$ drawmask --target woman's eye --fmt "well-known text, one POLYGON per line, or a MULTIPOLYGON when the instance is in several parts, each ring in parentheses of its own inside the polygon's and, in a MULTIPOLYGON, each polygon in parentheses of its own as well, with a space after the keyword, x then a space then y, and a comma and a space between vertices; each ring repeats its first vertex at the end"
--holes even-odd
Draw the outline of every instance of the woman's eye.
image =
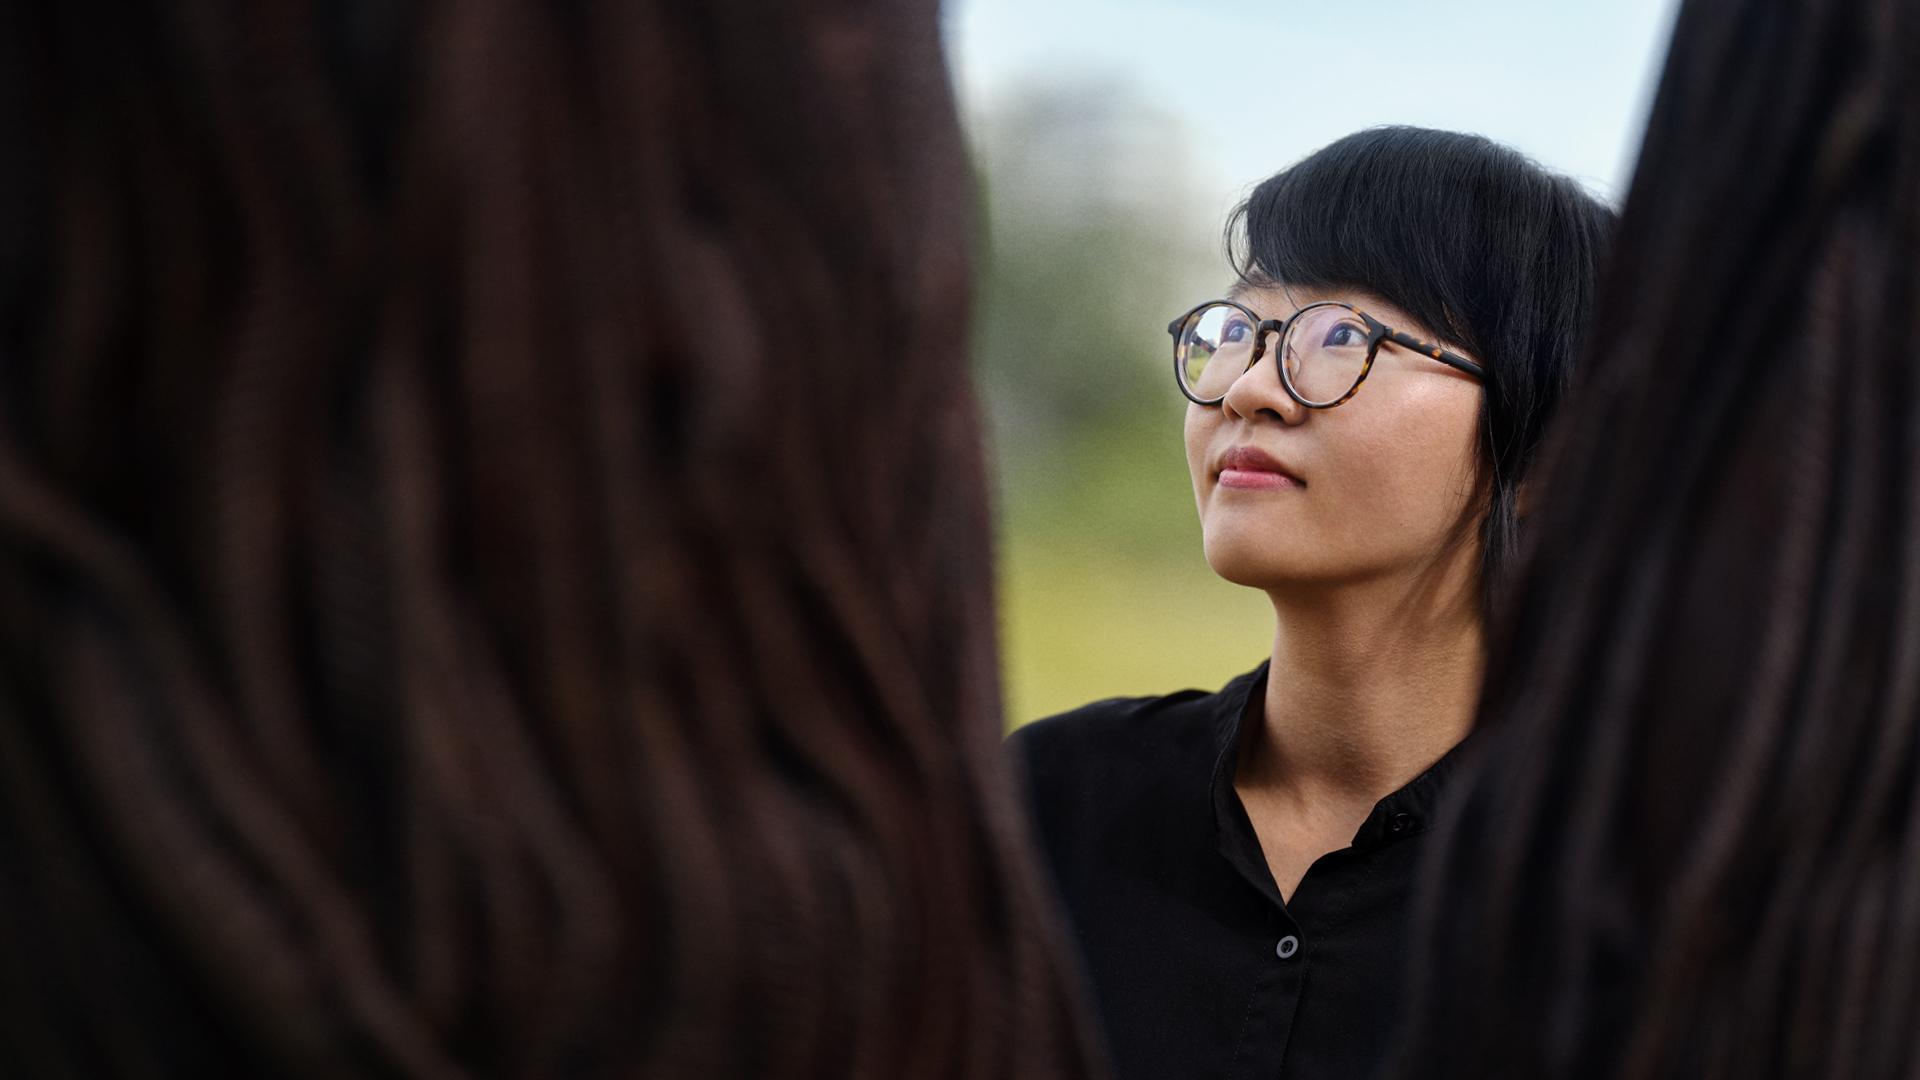
POLYGON ((1367 338, 1367 331, 1363 326, 1348 322, 1343 322, 1330 327, 1323 342, 1323 347, 1332 348, 1349 348, 1365 345, 1367 338))
POLYGON ((1222 344, 1246 341, 1251 335, 1251 325, 1243 320, 1235 320, 1226 327, 1221 338, 1222 344))

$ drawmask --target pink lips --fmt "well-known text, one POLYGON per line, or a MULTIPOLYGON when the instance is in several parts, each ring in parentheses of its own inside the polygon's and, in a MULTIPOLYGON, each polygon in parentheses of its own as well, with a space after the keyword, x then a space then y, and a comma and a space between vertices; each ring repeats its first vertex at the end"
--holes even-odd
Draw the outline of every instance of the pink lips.
POLYGON ((1218 483, 1221 487, 1248 489, 1276 489, 1305 486, 1303 481, 1276 458, 1252 446, 1241 446, 1229 450, 1218 459, 1215 466, 1218 483))

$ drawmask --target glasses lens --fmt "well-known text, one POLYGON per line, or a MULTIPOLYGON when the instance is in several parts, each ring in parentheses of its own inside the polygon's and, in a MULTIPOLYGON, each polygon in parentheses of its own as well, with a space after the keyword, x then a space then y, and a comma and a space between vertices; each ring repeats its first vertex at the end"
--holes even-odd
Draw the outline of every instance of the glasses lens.
POLYGON ((1354 387, 1364 372, 1369 351, 1370 328, 1356 312, 1342 305, 1328 304, 1302 310, 1288 328, 1283 347, 1287 373, 1295 391, 1312 404, 1328 404, 1340 399, 1354 387))
POLYGON ((1178 370, 1188 391, 1196 397, 1209 400, 1223 397, 1238 375, 1245 371, 1254 345, 1254 324, 1245 313, 1229 305, 1214 304, 1195 312, 1188 318, 1176 343, 1178 370))

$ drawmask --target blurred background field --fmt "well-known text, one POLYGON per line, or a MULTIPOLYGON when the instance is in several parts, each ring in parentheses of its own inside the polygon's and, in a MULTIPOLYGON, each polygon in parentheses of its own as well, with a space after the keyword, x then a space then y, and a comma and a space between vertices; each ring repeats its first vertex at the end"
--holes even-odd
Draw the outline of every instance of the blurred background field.
POLYGON ((1002 652, 1009 727, 1099 698, 1216 687, 1266 656, 1272 616, 1264 596, 1217 580, 1203 559, 1180 436, 1185 404, 1172 382, 1166 322, 1231 284, 1220 233, 1228 212, 1254 183, 1338 136, 1375 124, 1404 123, 1477 131, 1503 141, 1617 199, 1631 171, 1655 64, 1665 45, 1673 0, 1622 0, 1545 6, 1517 0, 1378 0, 1357 20, 1353 5, 1233 4, 1160 0, 951 0, 945 28, 978 183, 973 359, 986 418, 996 500, 1002 652), (1387 43, 1422 60, 1390 59, 1387 43))
POLYGON ((1184 401, 1172 384, 1163 328, 1172 315, 1229 283, 1218 246, 1219 213, 1191 183, 1185 131, 1171 116, 1159 115, 1124 83, 1090 77, 1029 86, 983 117, 973 133, 982 179, 980 278, 976 287, 974 349, 996 478, 1003 656, 1010 724, 1100 698, 1210 685, 1258 663, 1266 650, 1268 608, 1263 597, 1216 580, 1203 560, 1181 440, 1184 401))

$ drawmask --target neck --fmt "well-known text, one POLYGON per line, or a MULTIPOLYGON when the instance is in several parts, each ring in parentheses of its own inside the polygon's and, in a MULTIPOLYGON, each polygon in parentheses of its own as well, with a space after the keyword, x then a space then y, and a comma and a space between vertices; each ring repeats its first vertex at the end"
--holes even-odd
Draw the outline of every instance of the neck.
POLYGON ((1464 738, 1472 726, 1484 663, 1483 625, 1476 591, 1456 576, 1451 588, 1384 578, 1342 586, 1270 591, 1277 623, 1266 691, 1257 716, 1250 715, 1239 779, 1301 803, 1350 806, 1361 811, 1414 778, 1464 738))

